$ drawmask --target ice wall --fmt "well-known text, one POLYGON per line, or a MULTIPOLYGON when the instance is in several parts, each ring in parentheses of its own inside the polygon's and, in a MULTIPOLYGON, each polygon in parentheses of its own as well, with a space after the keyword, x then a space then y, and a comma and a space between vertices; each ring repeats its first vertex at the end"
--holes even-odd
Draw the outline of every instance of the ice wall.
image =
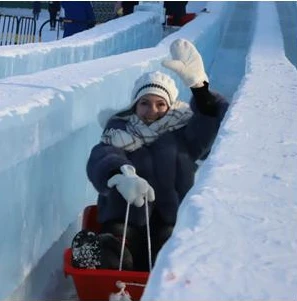
POLYGON ((20 45, 16 48, 15 46, 1 46, 0 59, 0 78, 36 72, 59 66, 98 58, 143 48, 154 47, 162 38, 162 26, 159 17, 156 13, 139 11, 134 13, 133 16, 129 15, 98 25, 91 29, 77 34, 67 38, 52 42, 20 45))
MULTIPOLYGON (((160 69, 160 61, 167 57, 170 43, 178 37, 187 38, 197 45, 204 57, 207 69, 211 64, 215 49, 219 44, 227 13, 233 5, 219 2, 210 5, 213 15, 202 15, 165 40, 156 47, 59 67, 27 75, 10 77, 1 80, 0 127, 0 185, 2 210, 0 214, 0 224, 5 231, 0 232, 0 240, 7 242, 0 246, 1 275, 0 284, 0 299, 15 300, 19 298, 25 300, 42 298, 43 284, 54 274, 57 269, 61 269, 63 248, 70 243, 60 244, 53 262, 46 262, 46 269, 37 269, 40 273, 34 273, 36 267, 43 257, 79 214, 86 205, 95 202, 96 193, 86 178, 85 169, 86 161, 92 146, 98 141, 102 130, 97 121, 98 116, 101 121, 108 115, 109 110, 117 110, 127 105, 134 80, 144 71, 160 69), (37 284, 32 278, 39 279, 37 284), (15 290, 21 285, 21 289, 15 290)), ((177 78, 181 96, 186 100, 189 96, 189 92, 177 78)), ((122 35, 121 39, 123 47, 130 43, 131 35, 122 35)), ((80 43, 67 45, 68 50, 82 47, 80 43)), ((77 230, 77 226, 72 226, 72 234, 77 230)), ((52 51, 53 61, 58 54, 52 51)), ((117 44, 117 38, 110 41, 117 44)), ((37 54, 33 50, 32 57, 37 54)))

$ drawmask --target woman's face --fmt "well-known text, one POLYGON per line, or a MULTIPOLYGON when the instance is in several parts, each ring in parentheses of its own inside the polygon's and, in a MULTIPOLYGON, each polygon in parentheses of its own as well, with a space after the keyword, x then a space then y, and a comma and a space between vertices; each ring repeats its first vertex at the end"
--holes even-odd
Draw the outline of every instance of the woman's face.
POLYGON ((149 125, 157 120, 161 118, 165 115, 169 108, 169 107, 165 99, 157 95, 151 94, 146 94, 141 97, 137 102, 136 107, 136 114, 145 124, 149 125))

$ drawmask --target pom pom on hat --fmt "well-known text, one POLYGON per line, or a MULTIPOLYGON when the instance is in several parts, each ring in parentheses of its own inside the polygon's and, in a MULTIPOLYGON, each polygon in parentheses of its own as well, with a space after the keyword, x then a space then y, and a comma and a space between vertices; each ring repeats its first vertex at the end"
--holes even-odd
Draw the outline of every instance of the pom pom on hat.
POLYGON ((152 94, 157 95, 165 99, 169 107, 176 101, 178 94, 178 90, 173 79, 167 75, 158 71, 154 72, 150 72, 143 74, 140 78, 136 80, 132 93, 131 105, 134 105, 141 96, 148 94, 152 94))

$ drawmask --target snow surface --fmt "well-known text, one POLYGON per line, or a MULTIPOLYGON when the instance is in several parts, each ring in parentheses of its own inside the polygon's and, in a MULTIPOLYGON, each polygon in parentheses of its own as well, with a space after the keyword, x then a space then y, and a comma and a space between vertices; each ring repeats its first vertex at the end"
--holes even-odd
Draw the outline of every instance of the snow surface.
MULTIPOLYGON (((165 39, 156 47, 55 68, 43 66, 47 70, 27 75, 9 77, 1 80, 0 121, 0 197, 3 210, 0 214, 1 240, 6 242, 0 246, 0 300, 58 300, 62 294, 46 295, 39 291, 47 284, 46 271, 52 274, 61 257, 61 249, 70 244, 71 234, 78 230, 77 216, 87 204, 94 203, 96 193, 86 179, 85 165, 90 149, 97 141, 103 128, 97 122, 98 113, 100 121, 112 111, 126 106, 133 81, 144 71, 160 68, 160 61, 168 55, 168 48, 172 40, 179 37, 187 38, 195 43, 203 56, 212 87, 221 92, 232 101, 210 155, 199 170, 195 184, 186 197, 179 211, 177 223, 172 237, 161 250, 145 291, 142 300, 293 300, 297 298, 297 202, 295 197, 297 190, 297 152, 296 57, 290 51, 296 44, 296 22, 286 23, 282 20, 296 20, 297 8, 295 2, 214 2, 206 4, 211 14, 200 14, 199 18, 165 39), (65 234, 65 230, 70 225, 71 231, 65 234), (56 252, 49 252, 55 245, 56 252), (11 293, 20 286, 16 293, 11 293)), ((67 41, 69 50, 83 44, 84 40, 74 37, 67 41)), ((62 41, 38 45, 43 49, 60 49, 62 41)), ((11 46, 8 54, 14 57, 28 46, 11 46)), ((176 77, 182 99, 187 99, 189 94, 176 77)), ((129 27, 132 16, 120 20, 129 27)), ((92 40, 90 32, 83 35, 87 40, 92 40)), ((197 11, 202 3, 197 3, 197 11)), ((30 60, 30 52, 25 60, 30 60)), ((21 69, 23 75, 27 70, 21 69)))
MULTIPOLYGON (((65 39, 61 39, 63 32, 57 28, 56 31, 50 31, 49 23, 43 24, 49 20, 49 15, 47 10, 42 10, 37 25, 36 40, 40 34, 41 43, 29 44, 24 44, 20 47, 10 46, 1 47, 0 58, 1 69, 0 70, 0 78, 22 74, 26 74, 40 71, 68 64, 89 60, 142 48, 152 47, 156 45, 162 37, 162 27, 160 23, 158 15, 148 12, 138 12, 130 16, 123 18, 119 18, 113 21, 97 25, 91 30, 74 35, 65 39)), ((27 9, 15 10, 2 8, 3 14, 14 15, 31 16, 31 11, 27 9)), ((2 34, 3 44, 7 35, 2 34)), ((0 24, 0 28, 5 24, 3 20, 0 24)))

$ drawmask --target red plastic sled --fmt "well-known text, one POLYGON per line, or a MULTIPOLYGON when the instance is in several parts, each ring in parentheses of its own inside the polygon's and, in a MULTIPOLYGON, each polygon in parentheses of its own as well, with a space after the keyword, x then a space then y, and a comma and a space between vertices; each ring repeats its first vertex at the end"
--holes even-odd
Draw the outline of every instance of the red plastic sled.
POLYGON ((168 15, 167 20, 167 25, 174 26, 182 26, 191 21, 196 17, 196 14, 194 13, 187 13, 186 15, 182 16, 179 23, 178 24, 174 24, 173 21, 173 17, 172 15, 168 15))
MULTIPOLYGON (((99 269, 95 270, 89 269, 79 269, 72 267, 71 262, 72 253, 70 247, 64 251, 64 270, 65 276, 72 276, 78 296, 81 301, 108 301, 111 293, 118 293, 119 289, 116 285, 117 281, 121 281, 126 285, 126 289, 129 293, 132 300, 140 300, 142 294, 149 275, 149 272, 124 271, 99 269)), ((96 205, 85 207, 83 215, 82 229, 87 229, 96 232, 100 231, 100 224, 96 221, 97 211, 96 205)))

